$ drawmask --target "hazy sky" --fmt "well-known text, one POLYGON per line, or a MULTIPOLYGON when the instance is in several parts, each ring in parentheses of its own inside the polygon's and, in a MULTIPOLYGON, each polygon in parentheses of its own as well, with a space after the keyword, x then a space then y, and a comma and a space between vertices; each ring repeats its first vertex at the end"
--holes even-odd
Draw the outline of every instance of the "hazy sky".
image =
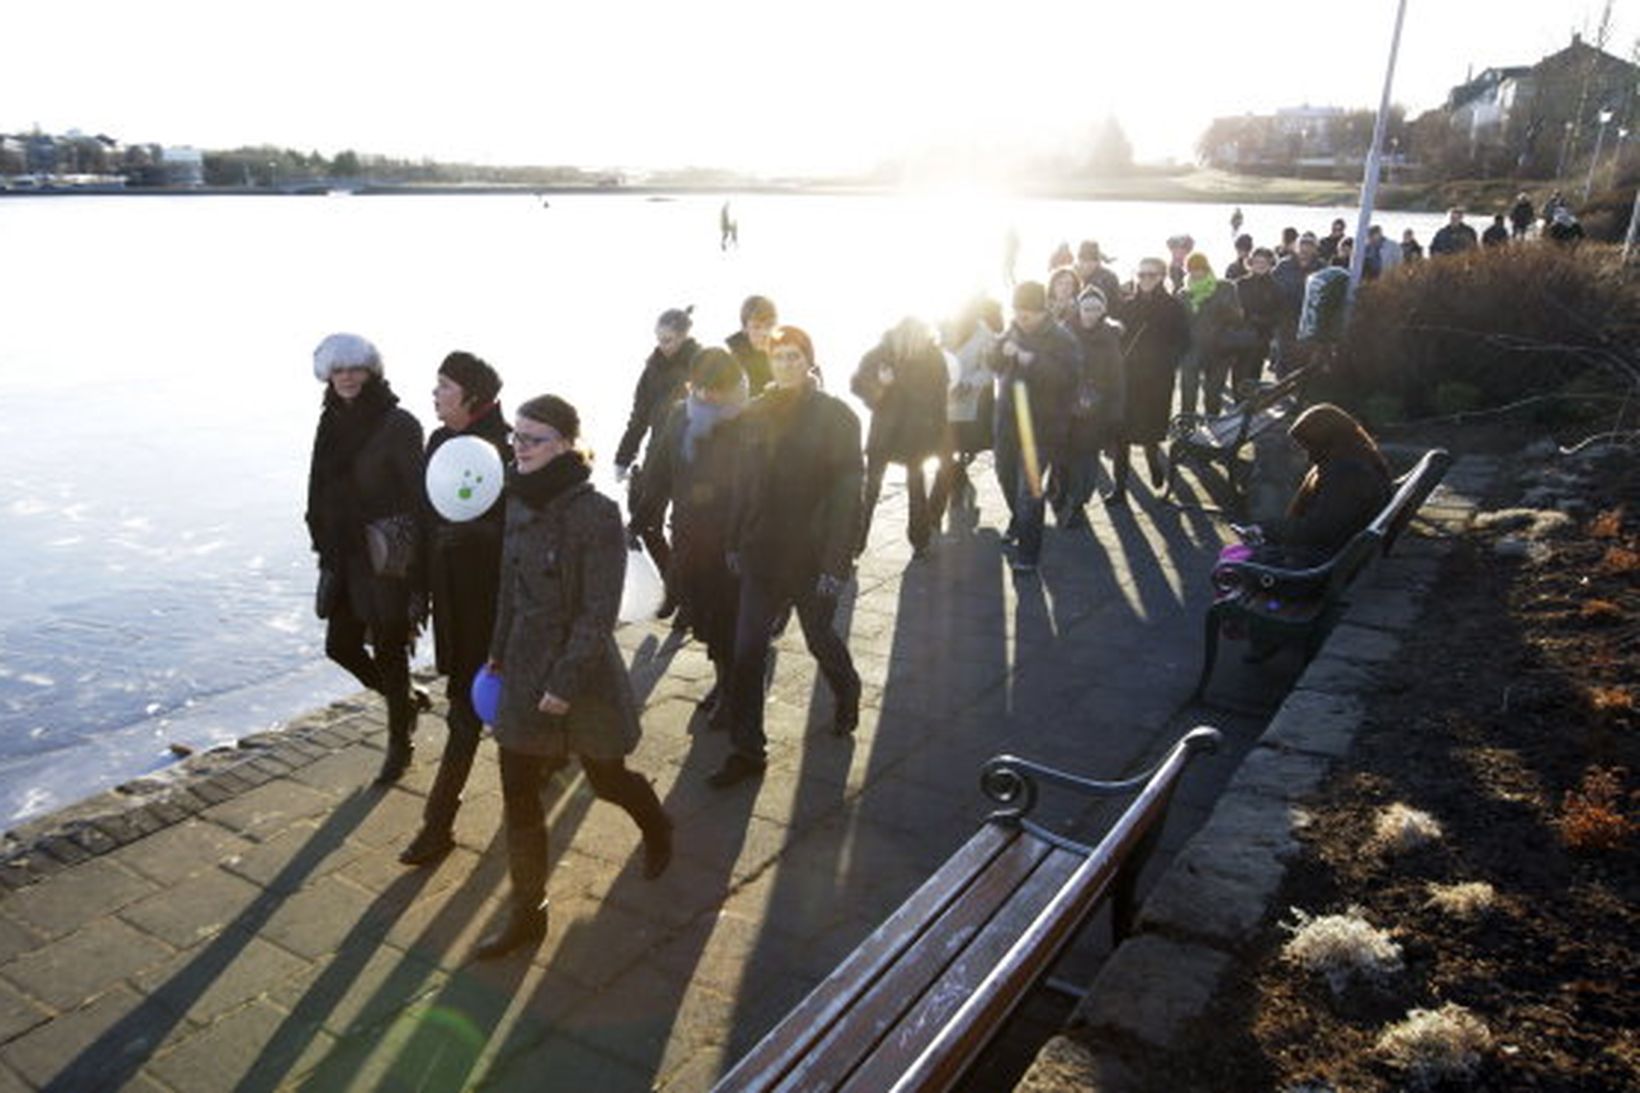
MULTIPOLYGON (((1170 0, 1129 2, 1040 0, 984 6, 953 0, 827 0, 806 4, 733 0, 548 3, 513 0, 293 0, 254 6, 211 0, 67 0, 7 5, 5 58, 0 63, 0 131, 82 129, 126 140, 218 147, 268 143, 333 153, 347 147, 404 156, 500 163, 576 163, 586 165, 720 165, 752 170, 851 169, 920 145, 960 145, 981 151, 1001 143, 1063 139, 1114 112, 1142 158, 1187 157, 1212 116, 1300 104, 1377 106, 1396 0, 1170 0)), ((1567 45, 1574 29, 1592 37, 1602 0, 1409 0, 1394 99, 1416 112, 1437 104, 1470 67, 1530 63, 1567 45)), ((1639 0, 1616 0, 1609 51, 1627 57, 1640 29, 1639 0)))

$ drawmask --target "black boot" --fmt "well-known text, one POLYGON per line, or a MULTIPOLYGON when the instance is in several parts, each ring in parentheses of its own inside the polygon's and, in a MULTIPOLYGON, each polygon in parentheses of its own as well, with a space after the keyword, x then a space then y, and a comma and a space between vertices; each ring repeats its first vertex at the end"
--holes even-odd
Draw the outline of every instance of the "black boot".
POLYGON ((501 929, 485 937, 474 950, 473 957, 478 960, 495 959, 529 945, 538 944, 546 935, 548 914, 545 893, 547 866, 547 831, 543 828, 507 829, 507 849, 512 890, 508 919, 501 929))
POLYGON ((461 801, 461 794, 472 765, 472 755, 452 755, 448 747, 428 796, 422 827, 399 856, 400 863, 412 866, 430 865, 440 860, 454 848, 453 822, 461 801))
POLYGON ((1101 497, 1107 506, 1126 506, 1126 488, 1130 470, 1130 447, 1123 445, 1113 453, 1112 464, 1112 488, 1101 497))
POLYGON ((412 738, 418 716, 406 697, 403 709, 395 709, 390 705, 388 721, 388 742, 383 762, 374 781, 377 786, 391 785, 399 780, 408 768, 413 754, 412 738))

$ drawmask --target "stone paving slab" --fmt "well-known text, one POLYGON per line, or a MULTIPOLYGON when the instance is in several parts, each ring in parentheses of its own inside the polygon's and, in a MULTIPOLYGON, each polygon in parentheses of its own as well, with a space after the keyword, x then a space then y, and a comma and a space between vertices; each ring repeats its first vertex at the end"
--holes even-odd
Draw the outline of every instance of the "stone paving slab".
MULTIPOLYGON (((473 943, 505 911, 495 750, 483 746, 457 822, 457 850, 435 868, 406 871, 393 858, 418 825, 444 733, 438 716, 421 718, 414 767, 397 788, 371 788, 384 730, 381 704, 365 697, 331 705, 279 732, 198 759, 180 779, 141 778, 58 819, 12 833, 0 862, 0 926, 0 1086, 189 1090, 376 1087, 536 1089, 548 1074, 555 1089, 702 1091, 969 836, 991 806, 976 790, 979 763, 1006 751, 1110 778, 1140 770, 1202 715, 1185 709, 1200 655, 1200 625, 1222 522, 1137 492, 1125 513, 1092 508, 1093 531, 1047 533, 1040 577, 1015 579, 1000 556, 995 481, 980 462, 978 531, 939 540, 930 559, 912 562, 903 537, 904 493, 892 486, 840 619, 866 682, 862 723, 851 739, 829 734, 832 701, 793 625, 779 641, 769 707, 770 767, 761 781, 719 793, 703 783, 727 749, 694 707, 712 679, 705 656, 660 623, 624 628, 618 636, 645 705, 645 738, 630 763, 652 782, 678 826, 676 861, 660 881, 641 878, 641 841, 626 816, 591 795, 577 770, 560 773, 544 791, 551 828, 550 932, 538 952, 483 967, 466 962, 473 943)), ((1235 767, 1228 753, 1186 780, 1162 843, 1180 848, 1235 767)), ((1050 803, 1044 816, 1069 831, 1098 814, 1084 803, 1050 803)), ((1224 676, 1257 694, 1292 682, 1234 666, 1224 676)), ((1218 716, 1236 754, 1252 745, 1254 721, 1218 716)))

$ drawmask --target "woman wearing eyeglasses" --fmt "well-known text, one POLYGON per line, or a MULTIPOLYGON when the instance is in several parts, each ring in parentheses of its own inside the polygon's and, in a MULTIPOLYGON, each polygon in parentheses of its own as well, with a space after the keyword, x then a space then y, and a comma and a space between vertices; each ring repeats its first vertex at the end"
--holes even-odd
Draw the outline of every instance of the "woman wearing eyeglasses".
POLYGON ((559 397, 544 394, 520 405, 512 438, 516 459, 507 472, 505 529, 496 625, 491 645, 491 668, 503 679, 494 732, 499 748, 507 851, 512 889, 510 912, 503 929, 482 941, 474 955, 487 960, 541 940, 546 931, 547 830, 539 790, 546 775, 575 755, 596 795, 627 810, 643 833, 646 877, 659 877, 671 860, 672 824, 647 780, 624 765, 641 736, 637 704, 614 635, 628 551, 618 505, 589 485, 591 465, 575 445, 580 430, 577 410, 559 397))
POLYGON ((1112 490, 1105 498, 1107 505, 1125 505, 1131 445, 1143 446, 1153 489, 1159 490, 1166 484, 1167 470, 1160 447, 1171 416, 1176 377, 1182 359, 1190 346, 1189 317, 1183 304, 1171 294, 1166 283, 1167 265, 1161 258, 1147 257, 1140 261, 1132 287, 1126 293, 1116 316, 1123 325, 1123 371, 1127 395, 1121 434, 1115 447, 1112 490))

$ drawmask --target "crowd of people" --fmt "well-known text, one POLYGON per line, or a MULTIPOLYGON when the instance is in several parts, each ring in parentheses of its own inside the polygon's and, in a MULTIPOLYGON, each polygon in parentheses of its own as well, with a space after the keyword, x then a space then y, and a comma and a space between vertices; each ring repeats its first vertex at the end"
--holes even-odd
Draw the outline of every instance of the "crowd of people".
MULTIPOLYGON (((641 735, 639 708, 613 636, 630 548, 641 542, 665 577, 661 615, 703 644, 716 673, 702 710, 728 743, 708 783, 723 790, 759 777, 766 767, 765 689, 771 645, 793 615, 833 697, 832 731, 847 736, 860 721, 861 681, 833 619, 867 538, 889 466, 904 468, 908 539, 917 559, 933 550, 950 511, 973 507, 972 460, 989 449, 1007 513, 1002 538, 1012 571, 1025 580, 1039 568, 1048 511, 1063 531, 1085 529, 1095 495, 1116 514, 1128 504, 1132 448, 1142 449, 1150 490, 1163 493, 1170 473, 1162 445, 1176 413, 1214 415, 1268 368, 1278 377, 1310 363, 1300 321, 1311 276, 1350 261, 1353 245, 1340 219, 1323 236, 1289 227, 1272 247, 1241 233, 1237 215, 1234 258, 1219 271, 1188 234, 1173 237, 1122 281, 1096 240, 1057 249, 1045 278, 1015 283, 1007 314, 998 300, 977 296, 937 325, 909 315, 895 322, 849 373, 848 388, 871 414, 865 436, 854 408, 828 391, 812 336, 780 321, 774 300, 752 294, 740 309, 740 327, 717 346, 698 342, 690 307, 662 311, 613 462, 627 510, 593 487, 577 409, 550 393, 521 402, 510 425, 501 411, 502 377, 477 355, 452 351, 437 367, 432 400, 440 426, 425 442, 417 418, 398 405, 376 346, 353 333, 327 336, 312 359, 326 392, 312 450, 306 518, 320 571, 315 600, 329 657, 386 700, 387 742, 377 784, 394 784, 410 765, 417 716, 431 707, 408 670, 414 638, 430 621, 438 671, 448 677, 447 737, 419 827, 399 856, 413 868, 437 862, 454 847, 453 824, 487 721, 498 745, 512 898, 507 922, 475 954, 494 958, 539 940, 546 930, 547 831, 539 791, 546 777, 576 758, 594 792, 628 812, 643 838, 645 876, 661 876, 672 858, 673 824, 646 778, 625 766, 641 735), (456 520, 430 503, 424 479, 430 459, 455 438, 477 438, 505 469, 502 496, 478 516, 456 520), (483 675, 499 681, 494 710, 480 715, 473 685, 483 675)), ((1389 488, 1388 468, 1370 438, 1346 412, 1323 404, 1301 415, 1291 432, 1314 463, 1286 516, 1254 534, 1260 548, 1300 554, 1332 548, 1369 520, 1389 488)), ((1375 225, 1365 241, 1364 277, 1380 277, 1424 254, 1410 229, 1397 246, 1375 225)), ((1428 247, 1434 258, 1495 242, 1499 221, 1480 240, 1456 209, 1428 247)), ((1535 213, 1522 195, 1502 243, 1524 239, 1535 213)), ((1555 197, 1542 210, 1550 228, 1571 216, 1555 197)))

